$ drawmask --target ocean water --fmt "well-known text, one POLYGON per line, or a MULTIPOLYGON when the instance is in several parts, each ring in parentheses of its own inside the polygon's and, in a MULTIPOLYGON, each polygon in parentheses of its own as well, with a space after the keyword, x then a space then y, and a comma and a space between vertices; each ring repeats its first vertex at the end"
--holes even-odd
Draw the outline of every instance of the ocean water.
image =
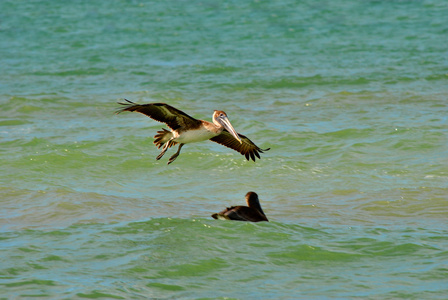
POLYGON ((445 0, 383 1, 287 1, 47 1, 2 0, 0 10, 0 299, 446 299, 448 291, 448 4, 445 0), (238 153, 209 141, 185 146, 174 164, 166 165, 173 148, 158 162, 152 136, 165 125, 136 113, 113 114, 124 98, 140 103, 166 102, 197 118, 210 120, 214 109, 225 110, 237 131, 250 137, 260 148, 272 148, 254 163, 247 161, 238 153), (210 215, 230 205, 243 205, 246 192, 256 191, 270 222, 252 223, 213 220, 210 215))

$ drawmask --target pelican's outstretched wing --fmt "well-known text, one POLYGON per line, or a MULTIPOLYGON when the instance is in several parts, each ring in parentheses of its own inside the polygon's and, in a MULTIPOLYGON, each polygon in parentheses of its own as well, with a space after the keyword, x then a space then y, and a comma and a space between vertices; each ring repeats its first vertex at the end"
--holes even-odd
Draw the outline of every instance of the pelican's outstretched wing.
POLYGON ((259 153, 270 150, 270 148, 264 149, 260 148, 256 145, 248 138, 242 134, 238 134, 242 142, 242 144, 232 136, 227 130, 223 130, 221 134, 217 136, 210 139, 210 140, 220 144, 237 151, 246 157, 247 161, 251 159, 255 162, 257 156, 260 159, 259 153))
POLYGON ((117 103, 126 107, 120 109, 116 111, 117 114, 126 111, 134 112, 138 112, 143 114, 157 121, 164 123, 173 130, 175 130, 181 127, 186 128, 190 128, 195 129, 201 125, 201 121, 200 121, 177 109, 167 104, 161 103, 137 104, 126 99, 127 103, 119 102, 117 103))

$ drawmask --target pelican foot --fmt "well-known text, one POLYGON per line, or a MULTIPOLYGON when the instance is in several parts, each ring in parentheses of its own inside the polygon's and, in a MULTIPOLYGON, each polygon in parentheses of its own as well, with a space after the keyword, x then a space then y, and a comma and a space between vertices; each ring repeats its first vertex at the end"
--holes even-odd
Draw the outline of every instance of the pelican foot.
POLYGON ((168 163, 168 165, 172 163, 179 155, 177 152, 176 154, 175 154, 169 158, 167 165, 168 163))
POLYGON ((162 151, 161 152, 156 158, 156 160, 160 160, 166 152, 168 150, 169 146, 170 143, 168 141, 163 147, 162 151))
POLYGON ((162 151, 156 158, 156 160, 160 160, 163 156, 165 154, 166 150, 162 151))
POLYGON ((169 164, 173 162, 179 155, 181 150, 184 145, 185 144, 181 143, 178 148, 178 150, 175 154, 170 157, 167 164, 169 164))

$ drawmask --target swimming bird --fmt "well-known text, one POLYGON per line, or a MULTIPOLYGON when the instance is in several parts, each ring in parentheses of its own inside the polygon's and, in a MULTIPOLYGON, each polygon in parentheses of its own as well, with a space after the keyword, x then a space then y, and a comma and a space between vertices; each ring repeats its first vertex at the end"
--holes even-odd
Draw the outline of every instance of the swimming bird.
POLYGON ((155 120, 167 124, 171 131, 164 128, 155 135, 154 143, 159 149, 163 147, 161 153, 157 156, 157 160, 161 159, 167 150, 174 145, 179 144, 177 152, 169 158, 168 164, 172 163, 179 155, 182 147, 188 143, 210 140, 237 151, 246 157, 246 159, 255 161, 256 157, 260 158, 259 154, 270 149, 261 149, 245 136, 236 132, 224 111, 215 110, 213 114, 213 123, 207 121, 195 119, 182 111, 164 103, 158 103, 138 104, 125 99, 127 103, 118 102, 118 104, 126 106, 116 111, 117 114, 125 111, 138 112, 143 114, 155 120))
POLYGON ((218 213, 213 214, 212 217, 215 219, 230 220, 247 221, 251 222, 268 221, 268 220, 261 207, 258 196, 255 192, 248 192, 246 195, 246 202, 248 206, 233 206, 226 209, 218 213))

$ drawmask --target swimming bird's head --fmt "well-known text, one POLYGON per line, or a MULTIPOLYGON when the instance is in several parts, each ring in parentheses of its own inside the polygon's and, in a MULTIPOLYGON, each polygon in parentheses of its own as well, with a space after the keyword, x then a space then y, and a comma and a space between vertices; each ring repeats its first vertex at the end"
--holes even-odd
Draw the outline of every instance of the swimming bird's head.
POLYGON ((261 207, 257 193, 251 191, 247 193, 245 197, 246 197, 246 202, 248 207, 258 210, 264 217, 266 220, 267 222, 268 220, 262 208, 261 207))
POLYGON ((260 206, 259 201, 259 199, 257 193, 251 191, 247 193, 245 197, 246 199, 247 206, 252 207, 256 206, 260 206))
POLYGON ((213 121, 215 124, 224 128, 241 143, 242 143, 242 141, 230 122, 225 112, 223 111, 215 110, 213 116, 213 121))

